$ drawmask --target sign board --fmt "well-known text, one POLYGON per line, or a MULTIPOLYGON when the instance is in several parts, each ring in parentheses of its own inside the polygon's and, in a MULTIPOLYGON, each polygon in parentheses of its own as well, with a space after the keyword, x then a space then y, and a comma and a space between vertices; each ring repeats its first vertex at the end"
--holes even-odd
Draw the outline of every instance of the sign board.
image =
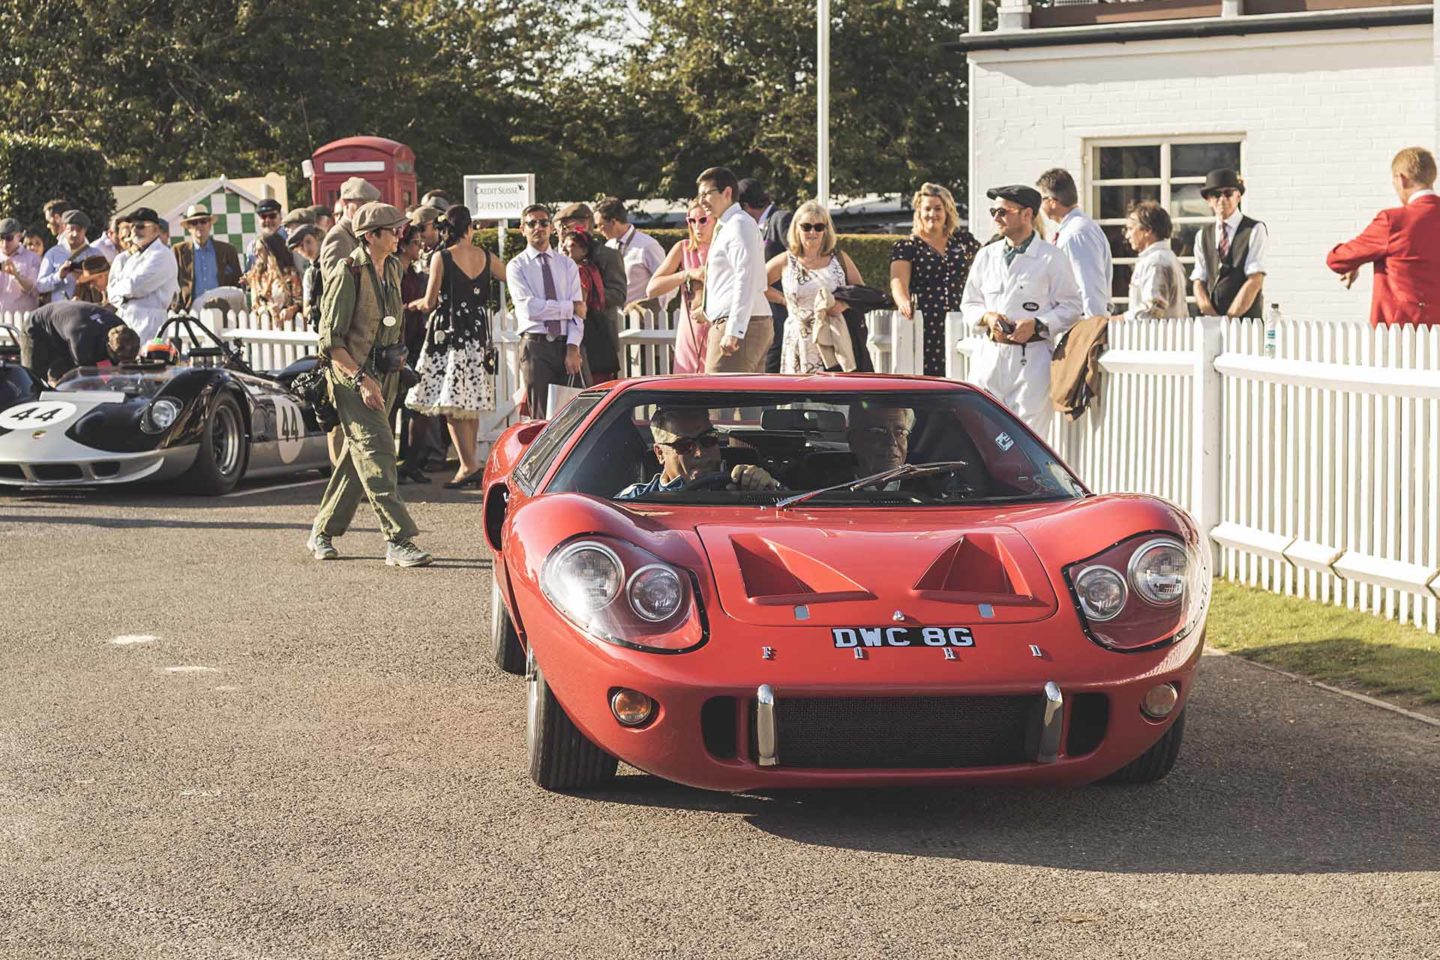
POLYGON ((534 202, 534 174, 510 174, 506 175, 475 175, 465 176, 463 182, 464 202, 474 220, 519 220, 524 208, 534 202))

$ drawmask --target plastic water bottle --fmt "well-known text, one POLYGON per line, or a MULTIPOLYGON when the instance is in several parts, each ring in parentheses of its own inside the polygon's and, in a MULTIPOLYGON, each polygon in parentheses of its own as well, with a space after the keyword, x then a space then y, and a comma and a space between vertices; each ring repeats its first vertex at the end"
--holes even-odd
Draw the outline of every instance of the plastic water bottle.
POLYGON ((1281 312, 1277 303, 1271 303, 1265 312, 1264 323, 1264 353, 1267 359, 1274 359, 1277 354, 1279 325, 1281 320, 1281 312))

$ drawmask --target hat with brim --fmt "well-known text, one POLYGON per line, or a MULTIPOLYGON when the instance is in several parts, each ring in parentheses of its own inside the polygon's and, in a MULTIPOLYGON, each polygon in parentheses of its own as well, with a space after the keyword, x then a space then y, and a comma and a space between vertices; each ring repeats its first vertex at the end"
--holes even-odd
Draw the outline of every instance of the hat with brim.
POLYGON ((368 203, 379 201, 381 197, 380 190, 362 177, 351 177, 342 183, 340 193, 340 200, 356 200, 368 203))
POLYGON ((420 205, 411 210, 408 216, 409 221, 412 225, 421 226, 435 221, 439 218, 441 211, 429 205, 420 205))
POLYGON ((282 209, 280 202, 272 198, 266 198, 258 202, 256 206, 256 212, 260 215, 280 214, 282 209))
POLYGON ((582 219, 589 223, 593 218, 593 213, 590 207, 584 203, 571 203, 562 207, 556 216, 557 220, 564 221, 582 219))
POLYGON ((153 208, 141 207, 133 210, 128 213, 122 218, 120 222, 128 222, 133 224, 150 223, 159 223, 160 219, 159 215, 153 208))
POLYGON ((392 205, 379 202, 370 202, 362 206, 356 213, 354 230, 359 237, 381 229, 397 229, 408 223, 408 219, 402 211, 392 205))
POLYGON ((0 236, 6 235, 23 233, 23 225, 17 220, 13 218, 6 218, 0 221, 0 236))
POLYGON ((311 224, 315 223, 315 218, 313 212, 307 207, 293 209, 286 215, 282 222, 288 228, 311 224))
POLYGON ((61 223, 66 226, 80 226, 88 230, 93 226, 91 219, 82 211, 75 209, 64 212, 61 218, 61 223))
POLYGON ((288 249, 294 250, 299 248, 306 238, 312 237, 321 238, 321 232, 315 225, 307 223, 290 232, 286 239, 286 245, 288 249))
POLYGON ((995 200, 999 199, 1008 200, 1038 213, 1041 201, 1041 195, 1035 188, 1025 185, 1017 184, 987 189, 986 196, 990 199, 995 200))
POLYGON ((1243 195, 1245 191, 1245 186, 1243 180, 1236 171, 1228 169, 1218 169, 1209 172, 1200 192, 1202 198, 1208 198, 1224 189, 1233 189, 1243 195))
POLYGON ((179 222, 183 227, 192 223, 207 222, 212 222, 214 218, 208 209, 198 204, 191 204, 185 211, 179 222))

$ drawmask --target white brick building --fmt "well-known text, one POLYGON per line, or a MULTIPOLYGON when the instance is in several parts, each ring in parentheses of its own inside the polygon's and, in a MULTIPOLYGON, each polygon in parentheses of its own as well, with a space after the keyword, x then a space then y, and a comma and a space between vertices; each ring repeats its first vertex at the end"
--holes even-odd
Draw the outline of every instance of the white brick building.
POLYGON ((1244 4, 1182 0, 1074 3, 1031 9, 1028 0, 1002 0, 999 29, 966 35, 955 45, 968 51, 970 86, 970 207, 977 236, 988 239, 986 187, 1034 180, 1049 166, 1065 166, 1076 176, 1085 210, 1106 226, 1116 258, 1115 296, 1124 297, 1133 256, 1119 237, 1127 204, 1141 198, 1167 203, 1179 231, 1177 250, 1190 259, 1195 231, 1210 216, 1198 187, 1208 169, 1238 165, 1248 185, 1243 209, 1270 227, 1266 301, 1279 303, 1288 318, 1368 317, 1370 271, 1347 293, 1323 263, 1329 248, 1359 232, 1380 208, 1398 203, 1389 184, 1389 160, 1403 146, 1436 144, 1440 46, 1432 26, 1433 6, 1394 0, 1243 0, 1244 4))

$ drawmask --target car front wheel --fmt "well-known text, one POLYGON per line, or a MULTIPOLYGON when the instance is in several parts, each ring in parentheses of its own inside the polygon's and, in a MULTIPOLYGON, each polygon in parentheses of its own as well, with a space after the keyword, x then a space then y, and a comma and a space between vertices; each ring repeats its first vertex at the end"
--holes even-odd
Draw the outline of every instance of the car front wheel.
POLYGON ((191 488, 197 493, 214 496, 230 492, 236 485, 244 472, 248 451, 244 422, 239 405, 231 395, 221 393, 211 404, 203 428, 195 461, 187 476, 191 488))
POLYGON ((1171 771, 1177 761, 1183 739, 1185 720, 1184 708, 1160 740, 1139 757, 1102 781, 1106 783, 1123 784, 1145 784, 1161 780, 1171 771))
POLYGON ((523 675, 526 670, 526 656, 511 618, 503 602, 497 576, 492 572, 491 658, 501 671, 514 675, 523 675))
POLYGON ((604 785, 615 776, 618 761, 594 744, 575 726, 551 691, 531 650, 526 662, 527 690, 527 745, 532 779, 544 789, 557 791, 590 789, 604 785))

